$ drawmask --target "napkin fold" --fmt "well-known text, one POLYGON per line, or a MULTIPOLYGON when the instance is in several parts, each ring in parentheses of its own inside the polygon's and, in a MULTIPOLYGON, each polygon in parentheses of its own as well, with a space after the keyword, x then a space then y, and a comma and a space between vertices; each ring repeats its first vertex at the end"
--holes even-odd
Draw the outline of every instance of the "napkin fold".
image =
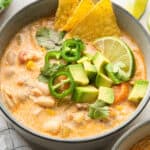
POLYGON ((0 112, 0 150, 32 150, 32 149, 23 138, 23 137, 20 136, 11 125, 7 123, 3 115, 0 112))

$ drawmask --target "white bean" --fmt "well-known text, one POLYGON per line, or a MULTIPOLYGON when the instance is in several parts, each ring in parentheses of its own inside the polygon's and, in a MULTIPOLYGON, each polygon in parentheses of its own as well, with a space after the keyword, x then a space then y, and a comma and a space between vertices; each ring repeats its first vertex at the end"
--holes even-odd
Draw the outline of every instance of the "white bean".
POLYGON ((16 60, 16 54, 13 52, 8 51, 6 57, 7 63, 10 65, 14 65, 16 60))
POLYGON ((76 107, 80 110, 86 110, 87 109, 89 104, 84 103, 86 104, 77 103, 79 104, 76 104, 76 107))
POLYGON ((61 126, 61 122, 58 120, 50 120, 46 122, 45 122, 43 126, 43 129, 46 131, 48 131, 52 133, 53 134, 58 134, 60 132, 61 126))
POLYGON ((8 67, 4 70, 4 74, 6 78, 11 78, 15 73, 15 72, 14 68, 10 67, 8 67))
POLYGON ((48 85, 42 82, 37 82, 36 85, 36 87, 40 89, 43 94, 47 96, 50 95, 49 88, 48 90, 48 85))
POLYGON ((35 107, 33 111, 31 112, 35 115, 37 115, 44 109, 42 107, 35 107))
POLYGON ((77 123, 82 123, 83 119, 84 121, 85 116, 84 112, 76 112, 78 113, 74 113, 73 116, 73 120, 77 123))
POLYGON ((18 91, 18 94, 17 92, 15 97, 18 99, 16 100, 23 101, 27 100, 28 96, 28 94, 22 91, 18 91))
POLYGON ((18 102, 17 103, 16 99, 14 99, 10 93, 8 91, 4 90, 3 89, 2 93, 1 93, 4 100, 4 104, 5 102, 6 104, 9 108, 13 108, 18 102))
POLYGON ((32 97, 33 101, 39 105, 43 107, 54 107, 55 105, 55 101, 52 97, 48 96, 42 96, 38 97, 32 97))
POLYGON ((40 89, 36 88, 32 88, 30 92, 32 94, 30 95, 36 96, 37 96, 37 97, 42 95, 42 91, 41 93, 40 89))
POLYGON ((17 82, 16 82, 18 86, 23 86, 25 84, 25 80, 23 79, 18 79, 17 82))

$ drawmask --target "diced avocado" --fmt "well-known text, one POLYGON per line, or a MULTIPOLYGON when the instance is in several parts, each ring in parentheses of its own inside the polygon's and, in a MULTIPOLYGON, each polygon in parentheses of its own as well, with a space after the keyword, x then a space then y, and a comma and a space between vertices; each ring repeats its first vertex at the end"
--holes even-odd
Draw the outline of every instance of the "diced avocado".
POLYGON ((111 87, 113 83, 114 82, 105 75, 101 73, 100 73, 98 74, 97 74, 95 82, 96 87, 104 86, 107 87, 111 87))
POLYGON ((86 53, 83 54, 89 58, 89 60, 92 60, 95 55, 93 52, 93 54, 89 53, 84 52, 86 53))
POLYGON ((97 72, 95 66, 93 65, 88 61, 84 61, 83 64, 83 66, 89 79, 92 79, 96 77, 97 72))
POLYGON ((120 84, 122 81, 119 79, 117 77, 113 71, 113 67, 112 64, 107 64, 105 67, 106 75, 107 73, 108 77, 112 80, 114 84, 120 84))
POLYGON ((83 63, 85 61, 90 61, 90 58, 86 56, 84 56, 78 60, 77 63, 83 63))
POLYGON ((74 92, 73 95, 72 99, 76 102, 81 103, 88 102, 92 102, 96 100, 98 95, 98 89, 94 88, 96 87, 90 86, 86 86, 84 87, 76 87, 74 92))
POLYGON ((91 47, 87 46, 85 51, 83 51, 83 54, 89 58, 91 60, 92 60, 96 53, 96 51, 95 47, 91 46, 93 47, 89 46, 91 47))
POLYGON ((104 68, 105 65, 109 63, 110 63, 108 59, 103 56, 100 52, 97 52, 93 58, 93 60, 92 60, 94 65, 95 65, 96 68, 98 73, 103 72, 104 68))
POLYGON ((69 65, 69 70, 73 78, 73 80, 74 80, 76 84, 81 85, 87 85, 89 82, 89 80, 84 69, 82 64, 72 64, 74 65, 69 65))
POLYGON ((114 100, 114 92, 112 88, 105 87, 101 87, 100 86, 99 91, 98 99, 108 104, 113 104, 114 100))
POLYGON ((128 100, 133 102, 137 102, 137 103, 143 98, 144 98, 146 91, 148 87, 149 82, 146 80, 137 80, 135 83, 131 92, 129 95, 128 100))

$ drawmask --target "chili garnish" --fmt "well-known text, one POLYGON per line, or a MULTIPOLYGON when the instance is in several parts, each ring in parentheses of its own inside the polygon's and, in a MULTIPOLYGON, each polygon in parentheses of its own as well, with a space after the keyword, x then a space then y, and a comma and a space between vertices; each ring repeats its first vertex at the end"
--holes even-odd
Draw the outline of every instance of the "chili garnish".
POLYGON ((66 71, 59 71, 51 77, 48 84, 50 92, 53 96, 59 99, 61 99, 72 93, 72 92, 74 89, 75 85, 72 77, 70 73, 66 71), (62 86, 66 84, 69 84, 69 87, 68 88, 63 90, 64 91, 59 91, 62 86), (60 77, 63 76, 66 78, 64 79, 63 79, 58 83, 55 84, 56 79, 58 79, 60 77))
POLYGON ((48 65, 49 63, 49 59, 55 58, 56 59, 60 59, 61 55, 60 51, 50 51, 46 53, 45 60, 45 65, 48 65))
POLYGON ((68 39, 63 43, 62 48, 62 50, 61 55, 64 60, 68 62, 72 62, 76 61, 81 57, 81 53, 84 49, 84 44, 81 40, 77 39, 68 39))

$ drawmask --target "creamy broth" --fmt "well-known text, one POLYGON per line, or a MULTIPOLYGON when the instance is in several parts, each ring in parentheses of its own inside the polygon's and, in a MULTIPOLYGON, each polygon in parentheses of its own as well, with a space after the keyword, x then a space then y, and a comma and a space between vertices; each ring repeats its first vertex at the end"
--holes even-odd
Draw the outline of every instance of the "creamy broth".
MULTIPOLYGON (((21 30, 16 35, 11 41, 8 46, 1 61, 0 72, 0 86, 1 94, 3 98, 4 102, 15 118, 20 122, 33 130, 47 135, 52 136, 63 138, 79 138, 91 136, 101 134, 114 128, 118 126, 122 123, 126 121, 129 117, 135 110, 137 106, 127 100, 114 104, 110 106, 110 115, 108 119, 104 120, 93 120, 88 117, 88 104, 75 104, 70 101, 67 101, 63 103, 59 102, 50 95, 47 84, 38 81, 38 77, 40 73, 40 69, 44 64, 44 58, 46 51, 38 45, 35 39, 35 34, 38 28, 43 27, 53 28, 53 18, 44 18, 28 25, 21 30), (27 61, 32 60, 34 66, 30 71, 27 67, 27 61)), ((138 46, 126 33, 122 32, 121 38, 127 43, 132 50, 135 58, 136 64, 138 67, 133 78, 131 82, 138 79, 146 79, 146 70, 143 56, 138 46)), ((127 95, 130 90, 130 86, 128 89, 127 95)))
POLYGON ((146 137, 136 143, 130 150, 149 150, 150 148, 150 136, 146 136, 146 137))

